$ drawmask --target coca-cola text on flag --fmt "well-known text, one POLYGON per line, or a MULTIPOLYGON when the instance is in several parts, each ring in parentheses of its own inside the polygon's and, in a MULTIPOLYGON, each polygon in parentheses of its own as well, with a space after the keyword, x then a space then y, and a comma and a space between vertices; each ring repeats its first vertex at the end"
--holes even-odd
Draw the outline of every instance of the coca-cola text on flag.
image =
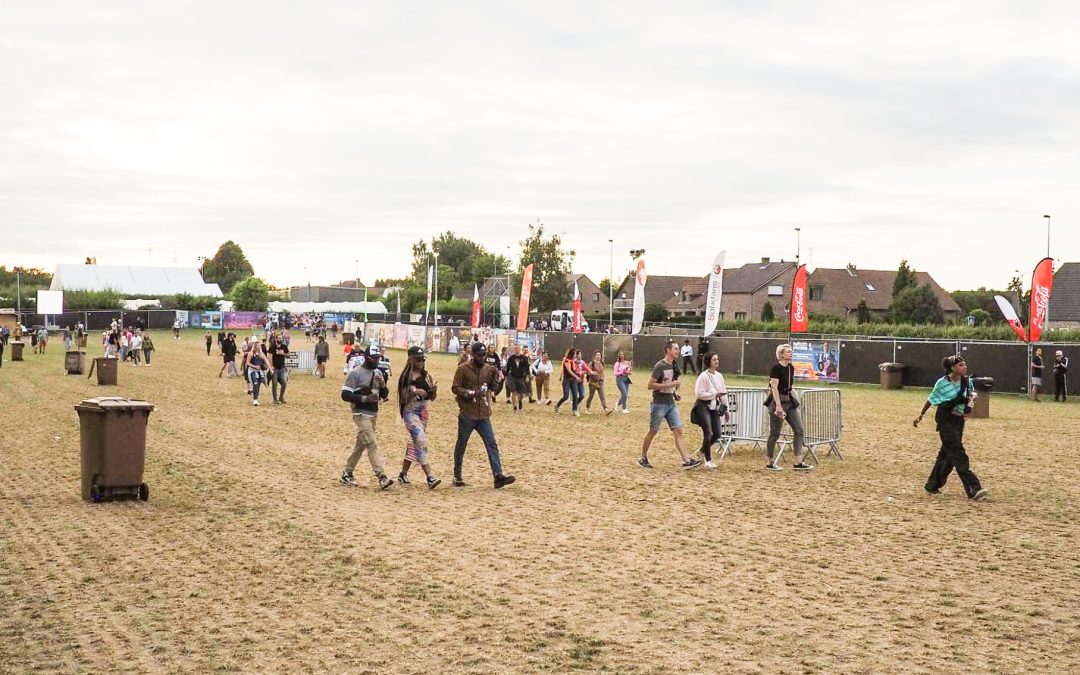
POLYGON ((1031 342, 1037 342, 1040 338, 1046 322, 1053 281, 1053 259, 1048 257, 1040 261, 1034 271, 1032 280, 1029 322, 1029 334, 1031 342))
POLYGON ((808 328, 807 285, 806 265, 800 265, 796 271, 792 289, 792 298, 790 310, 790 332, 806 332, 808 328))

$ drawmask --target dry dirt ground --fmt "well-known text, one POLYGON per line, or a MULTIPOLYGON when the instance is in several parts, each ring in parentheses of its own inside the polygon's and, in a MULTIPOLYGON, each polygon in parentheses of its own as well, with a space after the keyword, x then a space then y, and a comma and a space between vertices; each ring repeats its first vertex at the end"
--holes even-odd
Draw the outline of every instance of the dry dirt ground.
MULTIPOLYGON (((378 492, 362 459, 357 490, 336 484, 355 431, 340 396, 340 356, 324 381, 294 372, 286 405, 252 408, 239 380, 218 379, 219 356, 206 357, 195 333, 176 343, 163 330, 152 368, 121 367, 119 387, 99 388, 85 377, 62 375, 61 344, 54 340, 49 354, 2 365, 0 379, 0 672, 564 672, 1076 672, 1080 670, 1078 526, 1080 407, 997 396, 992 419, 969 422, 967 440, 974 467, 993 496, 987 503, 969 503, 954 476, 943 497, 927 497, 921 488, 938 446, 932 425, 910 426, 926 392, 844 387, 844 460, 825 459, 812 475, 764 472, 761 454, 742 447, 716 471, 680 471, 669 433, 657 438, 651 472, 634 465, 647 414, 643 372, 636 375, 630 415, 553 416, 551 408, 533 407, 516 416, 502 403, 493 418, 506 466, 519 482, 496 493, 478 437, 469 444, 465 488, 450 487, 456 409, 449 393, 453 358, 434 355, 433 368, 444 389, 432 412, 433 464, 446 483, 430 492, 419 484, 378 492), (80 500, 77 401, 104 394, 151 400, 146 473, 150 502, 91 505, 80 500)), ((405 433, 393 407, 381 416, 377 435, 395 465, 403 453, 405 433)))

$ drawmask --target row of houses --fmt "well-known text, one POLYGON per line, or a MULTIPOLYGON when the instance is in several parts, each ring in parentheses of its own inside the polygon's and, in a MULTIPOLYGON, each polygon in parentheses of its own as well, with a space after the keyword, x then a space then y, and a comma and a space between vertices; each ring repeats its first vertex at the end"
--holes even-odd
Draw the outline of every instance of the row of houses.
MULTIPOLYGON (((808 308, 811 313, 855 320, 860 301, 864 301, 873 318, 882 319, 889 310, 897 270, 861 270, 850 264, 844 268, 817 268, 808 275, 808 308)), ((221 297, 217 284, 205 284, 196 268, 151 268, 86 265, 59 265, 53 278, 52 289, 77 288, 113 288, 125 293, 174 294, 180 292, 221 297)), ((763 258, 759 261, 723 270, 722 320, 758 320, 765 304, 770 303, 776 318, 788 318, 796 262, 763 258)), ((703 316, 709 276, 676 276, 650 275, 645 288, 646 304, 662 304, 674 318, 703 316)), ((1065 263, 1056 271, 1050 306, 1050 328, 1080 328, 1080 263, 1065 263)), ((290 288, 290 300, 309 302, 357 302, 382 298, 385 292, 393 289, 342 286, 303 286, 290 288)), ((567 277, 568 289, 577 283, 581 292, 583 311, 588 314, 606 312, 609 307, 607 294, 585 274, 572 274, 567 277)), ((929 286, 937 297, 947 321, 962 321, 960 306, 927 272, 915 272, 917 284, 929 286)), ((632 309, 636 287, 632 274, 614 291, 613 308, 624 313, 632 309)), ((486 279, 479 290, 483 298, 506 293, 507 277, 486 279)), ((473 290, 465 289, 460 294, 471 299, 473 290)))

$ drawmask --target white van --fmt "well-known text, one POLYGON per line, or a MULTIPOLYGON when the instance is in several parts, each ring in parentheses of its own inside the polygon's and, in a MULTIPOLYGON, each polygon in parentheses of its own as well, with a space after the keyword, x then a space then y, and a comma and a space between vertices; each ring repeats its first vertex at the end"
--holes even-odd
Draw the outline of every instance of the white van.
POLYGON ((556 331, 571 330, 573 323, 573 312, 570 310, 556 310, 551 312, 550 321, 551 330, 556 331))

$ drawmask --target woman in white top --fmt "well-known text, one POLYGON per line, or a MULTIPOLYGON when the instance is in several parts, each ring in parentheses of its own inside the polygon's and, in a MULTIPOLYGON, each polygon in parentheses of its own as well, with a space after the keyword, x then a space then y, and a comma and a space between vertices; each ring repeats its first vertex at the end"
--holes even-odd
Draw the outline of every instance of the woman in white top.
POLYGON ((551 405, 549 387, 549 383, 553 370, 553 365, 549 358, 548 351, 542 351, 539 359, 533 364, 531 368, 534 378, 537 402, 542 402, 547 405, 551 405))
POLYGON ((730 415, 727 411, 726 385, 723 376, 719 371, 719 356, 713 352, 708 352, 703 357, 702 362, 706 369, 701 372, 696 381, 695 390, 697 399, 691 416, 692 420, 702 428, 703 439, 700 451, 704 458, 706 468, 715 469, 716 465, 712 461, 711 446, 720 441, 720 416, 724 415, 725 421, 730 421, 730 415))

